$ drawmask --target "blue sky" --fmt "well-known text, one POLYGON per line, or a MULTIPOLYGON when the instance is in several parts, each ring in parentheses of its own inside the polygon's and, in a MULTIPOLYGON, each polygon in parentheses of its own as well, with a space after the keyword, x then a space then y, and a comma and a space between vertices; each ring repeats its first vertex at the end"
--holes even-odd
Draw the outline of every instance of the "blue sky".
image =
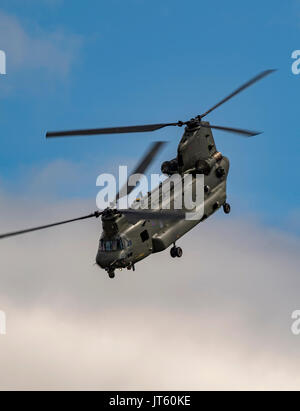
POLYGON ((51 193, 61 198, 90 197, 92 207, 97 190, 95 184, 97 174, 108 171, 120 163, 134 164, 154 139, 171 141, 154 166, 153 171, 158 170, 161 160, 175 156, 176 146, 182 133, 181 129, 166 129, 153 133, 66 139, 46 141, 44 137, 46 130, 52 130, 184 120, 201 113, 242 83, 264 69, 277 68, 277 72, 254 86, 211 114, 207 119, 216 124, 263 130, 263 134, 251 140, 220 132, 214 132, 218 148, 231 159, 231 170, 228 182, 228 196, 236 215, 254 215, 266 224, 299 233, 300 202, 299 197, 299 108, 300 76, 291 74, 292 52, 300 47, 300 1, 251 2, 227 1, 206 2, 202 1, 154 0, 67 1, 59 0, 2 0, 0 7, 0 49, 7 53, 7 75, 0 78, 0 187, 11 193, 26 193, 33 178, 44 174, 43 185, 51 184, 51 193), (73 167, 78 168, 76 175, 69 171, 73 167), (48 177, 56 183, 46 182, 48 177))

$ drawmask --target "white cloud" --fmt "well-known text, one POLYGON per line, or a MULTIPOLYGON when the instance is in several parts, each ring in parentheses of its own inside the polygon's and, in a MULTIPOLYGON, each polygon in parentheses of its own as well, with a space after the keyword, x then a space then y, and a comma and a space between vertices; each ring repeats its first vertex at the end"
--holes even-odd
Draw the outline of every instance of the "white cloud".
MULTIPOLYGON (((294 389, 299 388, 300 338, 291 333, 291 312, 300 308, 299 246, 299 238, 261 226, 255 220, 247 221, 236 220, 231 216, 220 215, 206 221, 179 242, 184 251, 183 259, 171 259, 167 251, 150 257, 136 266, 137 270, 117 272, 116 280, 107 279, 107 274, 93 264, 101 228, 98 220, 78 223, 20 237, 0 241, 0 309, 5 311, 7 316, 7 335, 0 337, 0 387, 14 389, 53 388, 110 389, 294 389)), ((4 231, 42 222, 49 222, 83 214, 89 210, 93 200, 44 205, 7 197, 3 192, 0 198, 1 217, 0 225, 4 231)))
POLYGON ((169 389, 297 389, 300 383, 298 355, 276 350, 277 341, 262 340, 253 344, 253 338, 260 340, 253 332, 248 332, 246 324, 239 322, 230 311, 222 314, 207 311, 191 313, 184 315, 173 310, 137 309, 132 310, 120 306, 95 312, 81 313, 77 311, 72 314, 55 309, 17 310, 9 309, 7 335, 0 340, 0 357, 1 361, 0 384, 1 388, 18 389, 154 389, 158 390, 169 389))
POLYGON ((67 33, 61 30, 56 30, 52 32, 48 32, 35 25, 31 24, 32 30, 28 30, 24 22, 22 22, 16 17, 0 11, 0 48, 6 52, 7 58, 7 70, 8 74, 13 70, 23 71, 28 69, 31 70, 43 70, 51 74, 56 74, 64 76, 68 74, 82 44, 82 40, 80 36, 73 34, 67 33))

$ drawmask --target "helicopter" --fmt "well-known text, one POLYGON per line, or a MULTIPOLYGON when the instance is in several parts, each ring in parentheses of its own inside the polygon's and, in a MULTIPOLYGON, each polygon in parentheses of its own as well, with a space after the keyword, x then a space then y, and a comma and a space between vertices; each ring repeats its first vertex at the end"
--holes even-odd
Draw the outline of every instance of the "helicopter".
MULTIPOLYGON (((225 213, 229 215, 231 208, 227 200, 226 185, 230 164, 229 159, 217 150, 212 131, 214 129, 237 134, 247 137, 253 137, 261 132, 243 129, 213 125, 202 119, 242 91, 276 70, 270 69, 260 73, 245 83, 205 112, 187 121, 131 126, 48 132, 46 134, 47 139, 63 137, 97 135, 127 133, 150 132, 167 127, 185 127, 182 137, 178 145, 176 157, 161 164, 161 171, 167 178, 143 198, 137 200, 133 206, 121 209, 116 206, 123 194, 124 189, 120 190, 116 197, 114 204, 102 210, 98 210, 88 215, 41 226, 12 232, 0 235, 0 239, 11 237, 73 222, 93 218, 101 218, 103 228, 96 257, 96 264, 107 272, 109 278, 115 278, 115 269, 135 270, 136 263, 155 253, 163 251, 170 247, 170 254, 172 258, 180 258, 183 254, 182 248, 177 245, 177 241, 190 230, 222 208, 225 213), (194 188, 197 175, 203 175, 203 200, 202 204, 203 212, 199 218, 189 220, 185 218, 185 209, 180 210, 174 209, 174 190, 169 197, 169 207, 162 207, 163 188, 175 174, 179 175, 182 181, 189 174, 192 178, 192 189, 194 188), (158 199, 158 208, 141 208, 137 203, 150 203, 155 194, 158 199)), ((134 170, 134 174, 143 174, 147 169, 164 146, 164 142, 158 141, 153 144, 134 170)), ((127 181, 125 189, 127 196, 135 188, 127 181)))

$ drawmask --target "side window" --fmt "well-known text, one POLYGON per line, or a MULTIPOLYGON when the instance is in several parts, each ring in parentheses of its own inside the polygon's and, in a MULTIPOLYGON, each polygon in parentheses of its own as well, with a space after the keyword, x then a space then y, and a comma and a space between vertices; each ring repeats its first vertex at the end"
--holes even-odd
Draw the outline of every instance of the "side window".
POLYGON ((149 239, 149 235, 147 230, 145 230, 140 234, 142 241, 143 242, 144 242, 148 240, 149 239))

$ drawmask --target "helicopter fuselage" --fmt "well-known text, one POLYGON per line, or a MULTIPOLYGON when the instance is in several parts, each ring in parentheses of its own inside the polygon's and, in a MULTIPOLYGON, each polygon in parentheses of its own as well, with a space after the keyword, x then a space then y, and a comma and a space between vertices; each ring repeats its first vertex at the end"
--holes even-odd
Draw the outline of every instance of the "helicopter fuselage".
MULTIPOLYGON (((175 173, 180 175, 182 183, 186 174, 192 174, 192 184, 195 186, 196 174, 204 174, 204 211, 202 217, 196 220, 181 219, 176 221, 164 219, 156 219, 132 221, 118 210, 112 209, 102 215, 103 230, 96 259, 97 264, 112 276, 115 269, 134 269, 136 263, 151 254, 163 251, 176 242, 186 233, 213 214, 226 203, 226 182, 229 170, 229 160, 217 151, 211 129, 202 127, 193 124, 187 127, 178 146, 177 157, 169 162, 163 162, 162 171, 169 177, 150 193, 143 197, 139 201, 141 205, 145 202, 151 202, 151 198, 155 195, 161 205, 164 200, 164 185, 170 186, 170 181, 175 173), (171 163, 169 170, 167 163, 171 163)), ((171 191, 168 201, 170 210, 174 207, 174 192, 171 191)))

